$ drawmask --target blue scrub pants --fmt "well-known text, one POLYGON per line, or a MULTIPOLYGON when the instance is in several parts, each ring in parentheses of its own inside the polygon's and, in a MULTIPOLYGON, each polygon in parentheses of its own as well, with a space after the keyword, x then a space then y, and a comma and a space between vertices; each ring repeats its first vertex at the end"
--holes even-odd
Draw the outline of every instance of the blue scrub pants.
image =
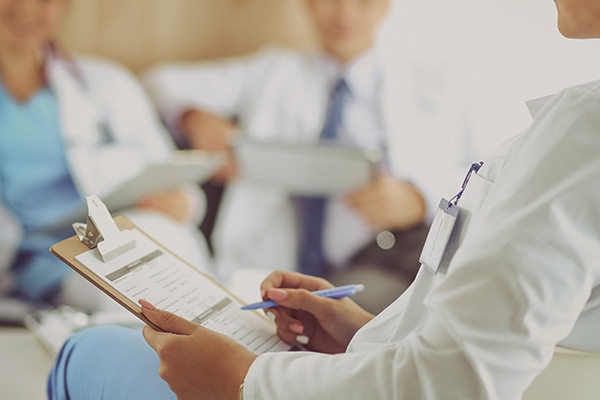
POLYGON ((65 344, 58 355, 49 377, 47 389, 49 400, 94 400, 98 399, 123 400, 159 400, 176 399, 175 395, 158 374, 159 360, 156 354, 145 341, 139 329, 113 326, 101 326, 84 330, 72 336, 65 344))

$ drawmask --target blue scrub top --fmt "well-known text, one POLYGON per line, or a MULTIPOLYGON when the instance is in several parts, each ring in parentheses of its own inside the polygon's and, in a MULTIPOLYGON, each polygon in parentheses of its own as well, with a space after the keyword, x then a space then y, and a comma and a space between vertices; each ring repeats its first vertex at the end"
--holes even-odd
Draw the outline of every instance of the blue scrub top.
POLYGON ((75 210, 82 207, 83 202, 74 186, 66 160, 61 132, 60 117, 57 102, 50 88, 43 88, 25 102, 16 101, 6 90, 0 80, 0 191, 4 206, 19 219, 25 231, 25 237, 20 247, 18 256, 13 268, 18 294, 33 300, 41 300, 55 292, 70 273, 69 268, 48 252, 50 245, 71 235, 73 231, 68 227, 61 231, 43 232, 47 228, 55 225, 75 210))

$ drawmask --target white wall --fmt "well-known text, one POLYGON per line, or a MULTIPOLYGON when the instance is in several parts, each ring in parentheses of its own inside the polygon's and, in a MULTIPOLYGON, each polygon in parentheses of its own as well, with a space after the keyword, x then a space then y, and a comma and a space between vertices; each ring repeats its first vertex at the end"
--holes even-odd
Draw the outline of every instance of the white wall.
POLYGON ((556 11, 553 1, 547 0, 394 0, 391 12, 381 31, 380 42, 390 62, 401 62, 407 57, 442 59, 460 68, 468 82, 468 89, 473 96, 472 107, 477 144, 476 149, 485 158, 500 142, 524 129, 531 121, 524 104, 525 100, 550 94, 568 86, 600 78, 600 40, 577 41, 563 38, 556 29, 556 11))

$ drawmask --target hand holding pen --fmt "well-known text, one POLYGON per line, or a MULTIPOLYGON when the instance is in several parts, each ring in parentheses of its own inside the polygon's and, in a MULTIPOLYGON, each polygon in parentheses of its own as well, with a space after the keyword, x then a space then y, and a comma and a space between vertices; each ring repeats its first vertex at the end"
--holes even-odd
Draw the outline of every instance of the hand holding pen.
MULTIPOLYGON (((360 284, 352 284, 339 287, 314 291, 311 293, 318 296, 326 298, 339 299, 351 296, 364 290, 364 285, 360 284)), ((250 310, 263 309, 277 307, 278 305, 275 301, 271 300, 264 301, 250 304, 241 307, 242 310, 250 310)))
POLYGON ((261 285, 261 292, 264 299, 273 300, 279 306, 265 309, 266 315, 276 323, 278 335, 287 342, 305 345, 311 350, 329 353, 337 353, 345 350, 356 331, 373 318, 373 315, 364 310, 349 298, 329 298, 318 294, 349 296, 356 291, 356 287, 343 289, 334 287, 328 282, 320 278, 287 271, 277 271, 270 274, 261 285))

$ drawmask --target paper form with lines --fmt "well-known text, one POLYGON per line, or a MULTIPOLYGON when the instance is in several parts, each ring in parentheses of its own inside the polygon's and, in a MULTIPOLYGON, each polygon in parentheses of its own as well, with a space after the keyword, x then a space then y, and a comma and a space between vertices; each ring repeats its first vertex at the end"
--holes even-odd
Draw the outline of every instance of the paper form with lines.
POLYGON ((96 248, 77 255, 75 259, 99 278, 115 289, 130 301, 136 304, 139 299, 144 299, 152 303, 157 307, 168 311, 235 339, 257 354, 273 351, 287 351, 293 347, 282 341, 276 334, 274 325, 260 314, 240 310, 242 303, 219 285, 144 235, 139 230, 133 229, 136 247, 108 262, 103 261, 96 248))

